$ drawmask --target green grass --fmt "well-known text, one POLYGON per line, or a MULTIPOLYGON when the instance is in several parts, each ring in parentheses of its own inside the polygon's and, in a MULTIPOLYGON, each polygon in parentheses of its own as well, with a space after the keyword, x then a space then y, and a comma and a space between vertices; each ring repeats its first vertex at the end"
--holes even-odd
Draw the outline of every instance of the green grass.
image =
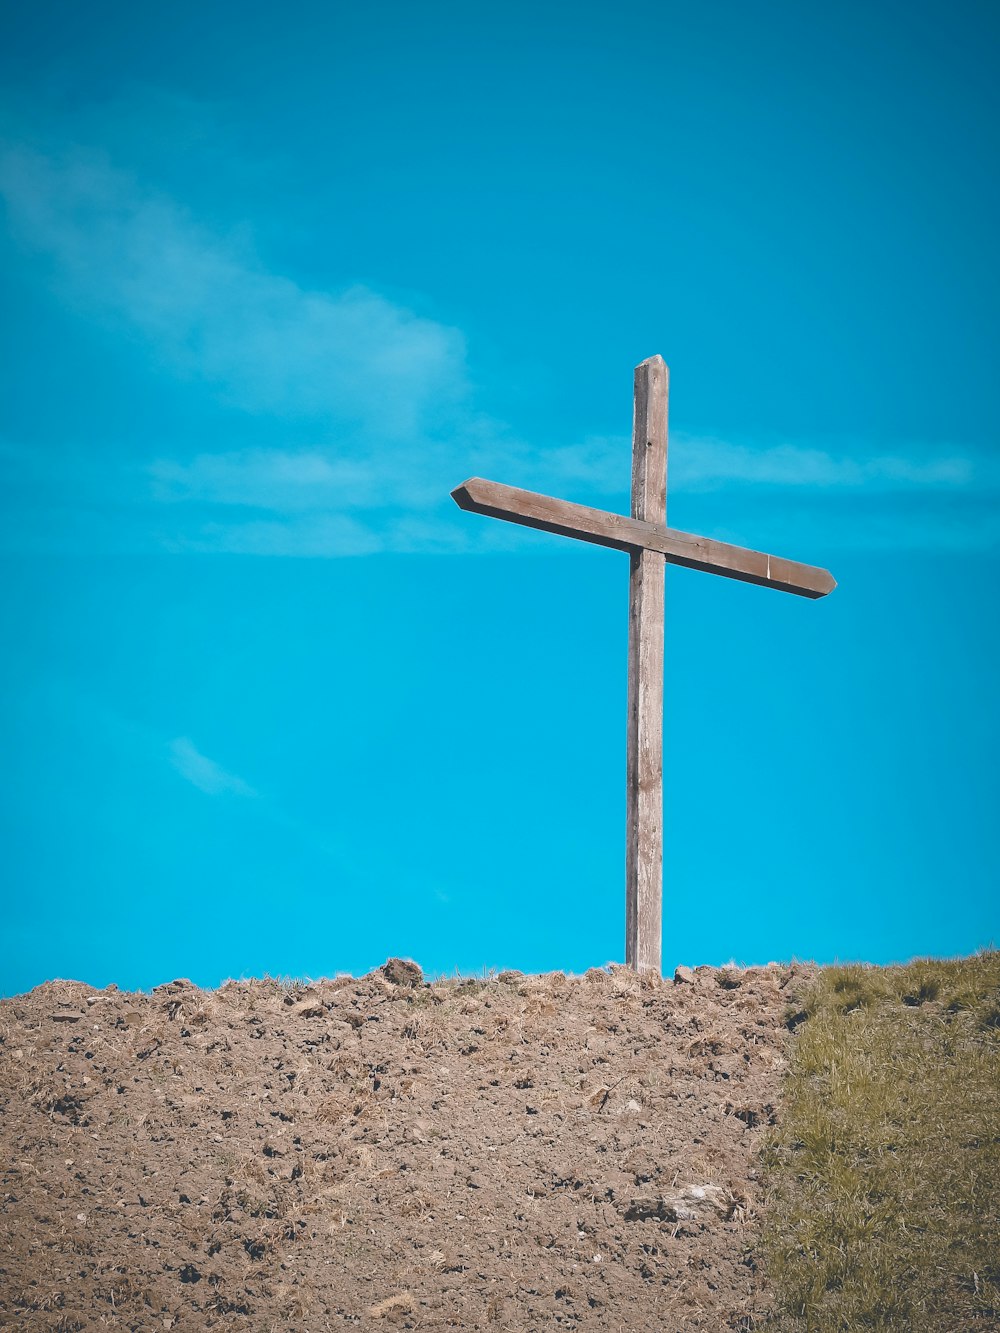
POLYGON ((767 1205, 764 1261, 777 1306, 773 1327, 793 1333, 869 1330, 961 1333, 1000 1329, 1000 953, 989 952, 961 961, 918 961, 904 967, 837 966, 820 971, 788 1016, 795 1031, 781 1121, 766 1152, 767 1205))

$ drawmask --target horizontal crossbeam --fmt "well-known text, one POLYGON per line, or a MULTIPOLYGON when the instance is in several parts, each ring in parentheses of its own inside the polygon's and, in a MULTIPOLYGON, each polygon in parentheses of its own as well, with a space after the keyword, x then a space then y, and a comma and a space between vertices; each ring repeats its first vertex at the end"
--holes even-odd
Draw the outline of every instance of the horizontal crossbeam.
POLYGON ((670 563, 815 599, 825 596, 837 586, 828 570, 799 563, 613 513, 561 500, 484 479, 472 477, 450 493, 461 509, 628 552, 648 550, 660 553, 670 563))

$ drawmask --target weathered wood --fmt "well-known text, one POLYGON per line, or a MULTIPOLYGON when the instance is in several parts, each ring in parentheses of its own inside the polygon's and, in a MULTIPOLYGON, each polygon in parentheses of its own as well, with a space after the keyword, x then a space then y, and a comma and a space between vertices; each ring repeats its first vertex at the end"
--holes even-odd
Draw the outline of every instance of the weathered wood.
POLYGON ((619 515, 474 477, 455 489, 451 495, 462 509, 627 552, 630 557, 627 788, 626 895, 626 961, 637 970, 661 972, 662 922, 662 747, 664 631, 664 563, 671 563, 815 599, 827 595, 837 585, 827 570, 666 528, 666 496, 668 369, 657 355, 635 369, 631 517, 619 515))
MULTIPOLYGON (((661 972, 662 914, 662 764, 664 635, 664 562, 658 552, 643 548, 630 553, 629 645, 628 662, 626 847, 626 963, 639 971, 661 972)), ((637 366, 634 377, 633 454, 631 504, 633 520, 666 527, 668 371, 661 357, 654 357, 637 366)))
POLYGON ((539 494, 474 476, 450 493, 460 508, 525 526, 632 553, 643 549, 660 553, 669 563, 815 599, 825 596, 837 586, 828 570, 706 538, 675 529, 539 494))

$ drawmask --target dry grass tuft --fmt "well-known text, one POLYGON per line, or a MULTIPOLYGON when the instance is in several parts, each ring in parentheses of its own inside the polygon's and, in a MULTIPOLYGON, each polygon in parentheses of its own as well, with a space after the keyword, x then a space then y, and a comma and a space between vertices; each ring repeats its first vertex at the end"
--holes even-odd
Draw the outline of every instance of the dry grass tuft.
POLYGON ((413 1302, 413 1294, 407 1291, 392 1296, 368 1308, 368 1317, 382 1319, 397 1313, 406 1314, 412 1312, 413 1302))
POLYGON ((766 1262, 782 1329, 820 1333, 844 1330, 921 1330, 925 1333, 978 1333, 1000 1322, 1000 953, 988 952, 956 962, 921 960, 900 968, 851 966, 822 969, 788 1016, 796 1035, 783 1117, 767 1152, 769 1195, 766 1262))

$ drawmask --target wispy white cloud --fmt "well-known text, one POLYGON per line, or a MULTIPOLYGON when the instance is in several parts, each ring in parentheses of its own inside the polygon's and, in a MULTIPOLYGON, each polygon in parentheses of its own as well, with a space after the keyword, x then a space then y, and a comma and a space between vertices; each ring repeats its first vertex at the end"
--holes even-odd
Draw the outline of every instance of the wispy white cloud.
MULTIPOLYGON (((389 470, 370 457, 340 458, 320 449, 299 451, 258 449, 199 455, 187 463, 160 458, 149 469, 158 499, 166 501, 195 501, 264 508, 283 514, 334 505, 346 508, 381 508, 394 503, 420 508, 440 498, 444 477, 457 477, 458 450, 438 449, 436 457, 413 459, 389 470)), ((676 434, 670 445, 670 491, 689 492, 716 490, 732 486, 875 492, 922 490, 954 494, 1000 484, 1000 470, 956 451, 933 453, 915 450, 915 457, 830 451, 794 444, 755 448, 713 438, 676 434)), ((630 441, 625 437, 609 437, 560 448, 534 451, 518 441, 469 442, 466 460, 517 471, 518 483, 527 487, 556 485, 579 496, 612 494, 626 489, 630 473, 630 441)))
MULTIPOLYGON (((359 286, 319 292, 265 268, 244 229, 223 236, 206 228, 177 202, 149 190, 94 151, 45 154, 15 146, 0 152, 0 183, 10 228, 23 247, 46 257, 51 281, 89 319, 101 319, 142 340, 159 369, 178 383, 199 381, 236 413, 233 436, 253 426, 255 446, 206 448, 197 441, 146 444, 124 463, 88 445, 60 449, 58 458, 12 446, 0 449, 0 467, 19 493, 19 511, 0 533, 0 544, 21 549, 137 549, 321 557, 404 552, 527 549, 522 534, 457 513, 447 495, 462 478, 476 473, 573 499, 624 508, 630 472, 629 436, 591 436, 573 444, 529 441, 478 409, 470 392, 463 334, 359 286)), ((670 492, 677 498, 719 491, 718 520, 735 531, 766 494, 777 533, 821 526, 831 545, 987 549, 1000 542, 1000 469, 973 452, 951 447, 894 449, 790 441, 762 445, 674 431, 670 442, 670 492)), ((685 526, 677 504, 670 519, 685 526)))
POLYGON ((51 257, 60 285, 70 297, 127 322, 175 372, 210 382, 227 401, 244 410, 358 423, 391 443, 433 425, 466 394, 464 341, 459 331, 419 316, 359 285, 336 292, 311 291, 262 267, 244 233, 220 237, 209 232, 170 199, 149 192, 99 154, 76 151, 59 159, 13 146, 0 153, 0 184, 11 228, 24 246, 51 257))
POLYGON ((266 519, 244 519, 234 516, 230 521, 205 523, 189 535, 171 540, 168 549, 203 554, 227 554, 321 558, 371 555, 379 552, 401 554, 455 554, 517 549, 517 532, 508 525, 490 524, 478 529, 434 515, 379 515, 364 522, 344 515, 309 514, 301 515, 280 515, 266 519))
MULTIPOLYGON (((918 489, 954 492, 986 483, 1000 484, 1000 471, 994 467, 990 476, 985 463, 957 450, 930 450, 914 446, 911 456, 884 454, 845 444, 839 450, 792 442, 763 446, 734 443, 715 437, 672 431, 669 450, 669 481, 671 491, 690 492, 720 489, 730 486, 763 486, 801 489, 887 491, 918 489)), ((553 449, 524 461, 527 468, 577 486, 582 491, 610 492, 628 484, 631 446, 628 436, 594 437, 577 445, 553 449)))
POLYGON ((157 498, 166 501, 196 501, 272 509, 286 512, 319 507, 335 498, 341 505, 377 502, 376 476, 369 460, 331 457, 318 450, 291 452, 281 449, 256 449, 221 453, 201 453, 189 462, 166 459, 156 460, 150 468, 157 498))
POLYGON ((191 740, 186 737, 178 737, 171 741, 168 748, 170 760, 177 771, 188 781, 207 795, 231 794, 246 797, 253 797, 257 795, 253 788, 237 775, 228 772, 214 761, 199 752, 191 740))
POLYGON ((843 450, 839 453, 790 442, 758 449, 713 438, 701 438, 679 435, 672 451, 672 483, 684 490, 708 490, 736 484, 745 485, 836 490, 894 491, 900 489, 928 489, 955 492, 972 486, 977 480, 977 467, 972 458, 952 450, 934 452, 916 451, 913 457, 843 450))
POLYGON ((384 537, 369 526, 343 515, 322 513, 237 521, 204 523, 192 534, 176 539, 171 545, 173 550, 212 554, 217 553, 268 556, 301 556, 330 557, 373 554, 386 548, 384 537))
POLYGON ((294 451, 282 448, 263 448, 199 454, 187 461, 161 457, 148 466, 154 498, 163 503, 190 502, 263 509, 286 514, 308 511, 398 507, 422 509, 441 499, 443 478, 453 473, 455 462, 442 447, 429 444, 420 452, 388 459, 368 454, 345 454, 330 446, 294 451))
MULTIPOLYGON (((204 527, 186 549, 309 556, 365 554, 379 551, 461 553, 491 550, 531 550, 537 541, 502 524, 457 520, 434 507, 461 471, 480 471, 516 485, 625 509, 631 445, 624 436, 541 453, 516 444, 494 454, 482 450, 478 469, 455 460, 438 471, 437 496, 423 497, 416 479, 407 504, 404 481, 390 494, 410 512, 386 512, 377 505, 391 496, 374 464, 355 459, 348 465, 314 454, 250 453, 200 457, 185 469, 157 468, 162 484, 174 486, 176 498, 208 500, 225 507, 232 516, 204 527), (338 500, 354 515, 309 512, 313 507, 338 500), (268 510, 266 518, 239 515, 254 508, 268 510)), ((892 549, 989 550, 1000 544, 1000 467, 970 455, 915 449, 910 457, 824 450, 787 444, 760 449, 678 434, 673 437, 670 472, 671 522, 699 527, 709 535, 752 545, 815 545, 818 535, 830 550, 892 549), (685 519, 685 499, 711 494, 717 496, 708 512, 701 502, 699 521, 685 519)))

